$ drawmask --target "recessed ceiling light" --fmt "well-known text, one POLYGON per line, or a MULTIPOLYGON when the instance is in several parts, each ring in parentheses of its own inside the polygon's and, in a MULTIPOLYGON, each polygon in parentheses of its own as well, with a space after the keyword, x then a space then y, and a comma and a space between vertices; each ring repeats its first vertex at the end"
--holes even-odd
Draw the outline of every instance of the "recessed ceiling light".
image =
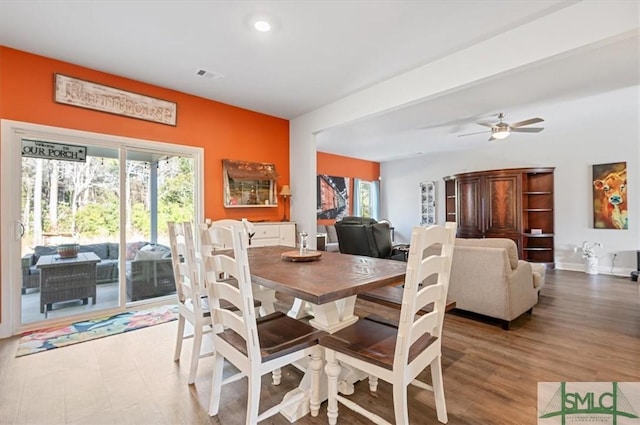
POLYGON ((271 29, 271 24, 267 21, 263 20, 259 20, 254 23, 254 28, 259 31, 262 32, 269 32, 271 29))

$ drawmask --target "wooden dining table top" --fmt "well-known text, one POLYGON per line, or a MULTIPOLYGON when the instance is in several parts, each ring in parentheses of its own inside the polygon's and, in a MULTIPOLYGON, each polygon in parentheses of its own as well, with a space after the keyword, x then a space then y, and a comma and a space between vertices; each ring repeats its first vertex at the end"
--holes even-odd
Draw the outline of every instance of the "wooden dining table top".
POLYGON ((281 257, 282 252, 292 251, 292 247, 280 246, 269 246, 267 247, 256 247, 248 249, 248 258, 253 282, 317 305, 339 300, 373 289, 390 285, 397 285, 402 283, 405 277, 407 263, 400 261, 345 254, 334 252, 323 252, 320 260, 305 262, 284 261, 281 257))

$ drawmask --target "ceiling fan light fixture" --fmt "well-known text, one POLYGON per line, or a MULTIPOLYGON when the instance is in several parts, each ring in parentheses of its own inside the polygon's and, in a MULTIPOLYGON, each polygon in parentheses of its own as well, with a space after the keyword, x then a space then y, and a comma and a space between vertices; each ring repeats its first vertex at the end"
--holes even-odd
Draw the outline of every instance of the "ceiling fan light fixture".
POLYGON ((504 139, 508 137, 511 133, 508 129, 495 129, 497 130, 493 132, 492 136, 496 139, 504 139))
MULTIPOLYGON (((490 141, 506 139, 512 132, 531 133, 539 133, 544 129, 540 127, 528 127, 526 126, 545 121, 541 118, 532 118, 511 124, 504 122, 505 114, 503 113, 498 113, 499 122, 495 123, 487 122, 480 122, 476 123, 485 127, 490 127, 491 136, 488 141, 490 141)), ((467 136, 475 134, 485 133, 490 131, 485 131, 481 132, 477 132, 459 135, 458 137, 467 136)))
POLYGON ((254 22, 254 28, 258 31, 263 32, 267 32, 271 31, 272 26, 271 23, 266 20, 262 19, 254 22))

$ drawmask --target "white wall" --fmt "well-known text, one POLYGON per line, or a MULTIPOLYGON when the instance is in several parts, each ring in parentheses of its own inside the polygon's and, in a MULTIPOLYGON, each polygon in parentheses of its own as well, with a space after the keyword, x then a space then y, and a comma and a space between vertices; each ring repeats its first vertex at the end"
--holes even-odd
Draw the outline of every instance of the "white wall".
MULTIPOLYGON (((498 35, 492 38, 358 92, 290 121, 290 180, 293 195, 291 199, 292 220, 297 222, 299 230, 307 231, 314 242, 316 215, 315 177, 316 173, 316 144, 315 135, 320 131, 342 125, 364 117, 382 113, 443 93, 454 88, 467 86, 485 78, 522 67, 636 30, 638 26, 637 4, 633 2, 582 1, 498 35), (494 55, 487 61, 487 52, 508 51, 509 55, 494 55)), ((522 154, 513 154, 512 160, 496 161, 512 149, 508 147, 497 151, 498 158, 492 158, 486 153, 478 153, 478 163, 461 165, 470 169, 483 164, 482 168, 493 167, 501 168, 506 161, 517 162, 514 166, 527 165, 539 162, 551 165, 545 157, 541 158, 538 150, 531 158, 525 159, 522 154)), ((415 188, 419 181, 426 180, 426 176, 413 174, 417 171, 406 169, 397 173, 408 173, 401 183, 408 182, 415 188)), ((440 180, 444 175, 463 170, 446 167, 440 171, 436 168, 430 169, 431 180, 440 180)), ((404 197, 398 196, 394 200, 403 202, 404 208, 408 205, 417 205, 408 187, 404 197)), ((410 209, 403 212, 392 212, 403 223, 415 222, 410 209)), ((549 131, 544 130, 550 145, 554 144, 549 131)), ((567 140, 564 135, 556 133, 557 140, 567 140)), ((582 241, 584 237, 576 235, 579 239, 576 243, 582 241)), ((586 162, 584 173, 588 174, 586 162)), ((545 119, 552 119, 547 113, 545 119)))
POLYGON ((573 247, 585 240, 602 243, 605 249, 600 257, 600 272, 610 273, 613 254, 617 253, 614 273, 628 276, 629 270, 636 270, 636 250, 640 250, 640 185, 639 170, 640 160, 639 101, 640 87, 631 87, 596 96, 544 106, 540 104, 541 116, 545 119, 543 132, 536 134, 515 134, 503 141, 486 143, 482 149, 420 157, 381 164, 383 216, 388 217, 394 225, 396 241, 408 241, 412 226, 419 223, 419 195, 418 184, 423 181, 436 181, 438 194, 437 214, 439 223, 444 223, 444 176, 471 171, 534 166, 555 166, 555 229, 556 267, 583 271, 582 258, 573 252, 573 247), (629 198, 628 206, 629 230, 594 229, 592 222, 592 164, 627 161, 629 198))

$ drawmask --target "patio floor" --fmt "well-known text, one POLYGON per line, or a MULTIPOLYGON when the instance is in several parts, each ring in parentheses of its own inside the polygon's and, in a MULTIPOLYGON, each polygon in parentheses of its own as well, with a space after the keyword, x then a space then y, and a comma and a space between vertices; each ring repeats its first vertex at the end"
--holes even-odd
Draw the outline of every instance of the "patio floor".
MULTIPOLYGON (((82 300, 78 300, 55 303, 52 310, 48 312, 47 318, 53 319, 63 317, 115 307, 118 305, 118 282, 99 284, 96 288, 96 304, 94 305, 90 302, 83 306, 82 300)), ((40 292, 36 290, 31 290, 26 294, 22 295, 22 323, 31 323, 45 319, 44 313, 40 313, 40 292)))

